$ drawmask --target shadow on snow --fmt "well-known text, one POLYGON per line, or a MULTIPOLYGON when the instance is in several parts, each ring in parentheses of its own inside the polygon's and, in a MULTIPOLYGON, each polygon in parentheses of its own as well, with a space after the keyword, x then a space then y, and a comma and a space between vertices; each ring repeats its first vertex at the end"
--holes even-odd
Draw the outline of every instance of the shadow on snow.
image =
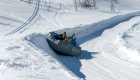
POLYGON ((82 65, 80 60, 83 60, 81 59, 85 60, 89 60, 95 58, 97 58, 93 56, 100 53, 94 52, 89 52, 85 50, 82 50, 81 53, 81 55, 77 57, 70 56, 66 55, 68 56, 64 55, 60 54, 62 55, 58 54, 56 54, 60 57, 56 59, 59 61, 64 65, 65 65, 65 67, 71 71, 73 72, 71 73, 74 73, 77 77, 85 79, 86 77, 80 70, 80 69, 82 65))
POLYGON ((89 60, 95 58, 94 55, 99 53, 95 52, 89 52, 85 50, 82 50, 80 56, 76 57, 72 56, 61 55, 56 53, 55 51, 50 48, 47 42, 45 37, 43 36, 45 35, 39 34, 34 33, 24 38, 24 40, 26 40, 34 45, 38 48, 42 50, 43 51, 44 51, 51 56, 57 60, 61 63, 62 63, 63 66, 70 71, 75 75, 80 78, 81 78, 85 79, 86 77, 80 70, 80 69, 82 65, 80 60, 89 60))

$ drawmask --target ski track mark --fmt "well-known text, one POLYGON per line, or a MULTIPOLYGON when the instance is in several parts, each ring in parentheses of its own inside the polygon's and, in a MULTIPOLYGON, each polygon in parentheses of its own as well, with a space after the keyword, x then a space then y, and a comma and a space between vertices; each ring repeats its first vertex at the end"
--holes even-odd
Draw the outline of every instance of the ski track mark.
MULTIPOLYGON (((62 12, 66 12, 66 11, 62 9, 62 5, 60 8, 53 6, 56 8, 58 8, 56 12, 55 11, 54 19, 56 23, 55 23, 47 18, 41 11, 41 15, 49 22, 53 25, 57 27, 64 27, 59 21, 57 18, 58 16, 59 11, 62 10, 64 11, 62 12)), ((58 1, 56 2, 60 3, 65 5, 63 6, 66 6, 67 7, 65 3, 58 1)), ((62 14, 62 16, 63 16, 63 15, 62 14)))
POLYGON ((37 14, 38 16, 39 12, 40 2, 40 0, 37 0, 36 6, 34 11, 31 17, 24 23, 19 27, 12 31, 6 34, 5 36, 14 34, 15 33, 23 28, 28 25, 29 25, 29 22, 31 25, 31 21, 33 23, 37 20, 33 21, 36 17, 38 18, 37 14))
POLYGON ((56 12, 55 16, 54 17, 55 20, 58 24, 59 25, 62 27, 64 27, 59 21, 57 18, 58 14, 60 9, 59 8, 56 12))
MULTIPOLYGON (((57 10, 55 15, 54 18, 57 23, 62 27, 64 27, 60 22, 57 17, 58 17, 58 13, 61 13, 59 11, 63 10, 64 13, 66 11, 62 9, 62 5, 61 5, 59 9, 58 7, 58 10, 57 10)), ((66 4, 57 0, 57 1, 59 4, 63 4, 66 6, 66 4)), ((63 16, 63 15, 62 14, 62 16, 63 16)))
POLYGON ((56 24, 47 18, 42 12, 42 9, 41 12, 42 17, 44 17, 48 22, 57 27, 61 27, 60 26, 56 24))

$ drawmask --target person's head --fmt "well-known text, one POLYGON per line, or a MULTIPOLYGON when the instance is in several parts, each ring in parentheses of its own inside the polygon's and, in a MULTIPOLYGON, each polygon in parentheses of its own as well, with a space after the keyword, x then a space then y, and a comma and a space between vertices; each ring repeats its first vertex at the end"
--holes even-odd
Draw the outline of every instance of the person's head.
POLYGON ((63 32, 63 34, 66 34, 66 32, 63 32))
POLYGON ((73 38, 75 35, 75 33, 73 33, 72 36, 73 38))

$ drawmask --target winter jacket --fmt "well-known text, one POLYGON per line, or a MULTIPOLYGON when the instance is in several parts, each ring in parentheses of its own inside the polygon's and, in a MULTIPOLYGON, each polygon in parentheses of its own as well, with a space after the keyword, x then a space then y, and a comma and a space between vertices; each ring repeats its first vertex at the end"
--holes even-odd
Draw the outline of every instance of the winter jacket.
POLYGON ((77 46, 79 46, 76 41, 72 40, 74 39, 69 39, 69 43, 74 45, 75 46, 79 47, 77 46))

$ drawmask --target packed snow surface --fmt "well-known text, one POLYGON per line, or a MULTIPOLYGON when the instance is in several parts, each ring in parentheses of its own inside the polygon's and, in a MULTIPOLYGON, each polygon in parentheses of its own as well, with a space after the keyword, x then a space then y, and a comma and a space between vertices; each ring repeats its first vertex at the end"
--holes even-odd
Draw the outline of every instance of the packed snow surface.
POLYGON ((97 9, 84 9, 79 7, 77 12, 73 5, 73 0, 31 0, 30 5, 27 0, 0 0, 0 53, 0 80, 140 80, 140 10, 140 0, 118 0, 118 2, 115 6, 115 12, 110 12, 110 0, 98 0, 98 5, 97 9), (80 56, 77 57, 71 56, 62 55, 55 52, 50 48, 47 41, 46 42, 47 34, 52 31, 59 33, 66 31, 68 36, 75 32, 77 38, 77 42, 82 49, 80 56))

